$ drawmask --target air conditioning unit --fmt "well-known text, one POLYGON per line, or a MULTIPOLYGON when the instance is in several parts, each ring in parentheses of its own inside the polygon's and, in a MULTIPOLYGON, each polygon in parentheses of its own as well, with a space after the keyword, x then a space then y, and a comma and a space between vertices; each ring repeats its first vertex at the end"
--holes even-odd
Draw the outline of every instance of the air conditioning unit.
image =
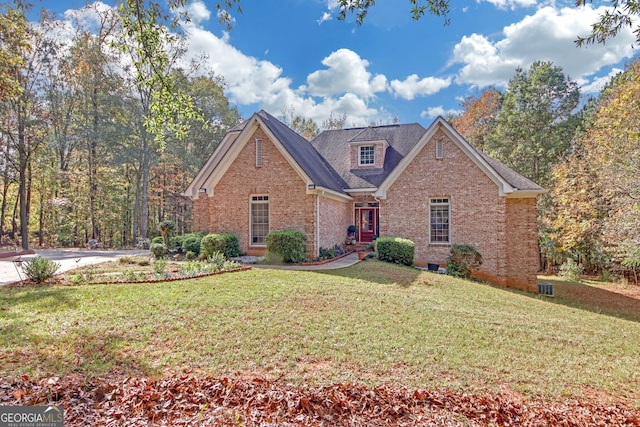
POLYGON ((554 295, 554 285, 550 283, 538 283, 538 294, 546 296, 550 296, 553 297, 554 295))

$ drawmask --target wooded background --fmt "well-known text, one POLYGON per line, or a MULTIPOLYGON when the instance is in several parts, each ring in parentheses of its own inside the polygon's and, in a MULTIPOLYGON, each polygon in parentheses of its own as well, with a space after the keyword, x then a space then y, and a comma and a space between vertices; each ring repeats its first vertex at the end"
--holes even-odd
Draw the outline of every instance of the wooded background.
MULTIPOLYGON (((192 231, 190 203, 181 194, 229 129, 243 120, 235 107, 230 104, 224 93, 224 78, 194 62, 187 69, 176 65, 184 50, 179 32, 168 31, 172 24, 158 10, 131 10, 137 2, 130 0, 116 9, 94 10, 101 22, 90 26, 78 19, 70 30, 43 10, 36 26, 29 23, 30 5, 20 1, 3 6, 0 22, 0 243, 7 247, 84 246, 89 239, 99 240, 105 247, 130 247, 159 234, 158 225, 164 221, 172 221, 178 234, 192 231)), ((446 117, 468 142, 549 190, 538 202, 541 269, 548 271, 569 264, 601 276, 619 272, 634 275, 640 264, 640 63, 636 58, 595 97, 584 100, 578 85, 551 62, 536 62, 527 69, 515 69, 507 89, 488 88, 462 101, 460 115, 446 117)), ((321 130, 344 127, 349 117, 331 115, 320 125, 291 111, 282 111, 279 118, 309 140, 321 130)))

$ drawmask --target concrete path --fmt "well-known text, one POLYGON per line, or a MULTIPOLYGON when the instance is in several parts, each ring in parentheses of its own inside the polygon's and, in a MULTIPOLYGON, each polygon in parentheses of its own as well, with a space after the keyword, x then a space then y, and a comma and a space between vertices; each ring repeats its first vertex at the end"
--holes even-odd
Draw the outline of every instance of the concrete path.
POLYGON ((83 266, 93 264, 114 260, 122 256, 129 255, 128 256, 149 254, 149 250, 93 250, 74 248, 67 249, 54 249, 36 250, 34 254, 0 259, 0 286, 20 282, 25 276, 19 264, 20 261, 25 261, 37 256, 51 260, 60 264, 59 273, 83 266))
POLYGON ((330 262, 322 264, 314 265, 268 265, 252 264, 252 267, 257 268, 279 269, 294 270, 308 271, 337 269, 352 266, 360 261, 358 254, 354 252, 346 256, 330 262))

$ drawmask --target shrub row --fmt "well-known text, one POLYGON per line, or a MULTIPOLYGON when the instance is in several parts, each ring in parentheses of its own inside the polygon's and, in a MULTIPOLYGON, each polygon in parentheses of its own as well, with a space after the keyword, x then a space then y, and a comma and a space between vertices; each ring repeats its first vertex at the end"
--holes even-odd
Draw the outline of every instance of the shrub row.
POLYGON ((228 233, 222 233, 220 234, 209 234, 203 237, 200 242, 200 258, 206 258, 213 257, 216 252, 220 252, 227 258, 236 257, 241 255, 238 239, 234 234, 228 233))
POLYGON ((415 243, 412 241, 407 239, 395 237, 381 237, 376 240, 376 252, 377 250, 379 260, 410 266, 414 264, 413 263, 415 252, 415 243))

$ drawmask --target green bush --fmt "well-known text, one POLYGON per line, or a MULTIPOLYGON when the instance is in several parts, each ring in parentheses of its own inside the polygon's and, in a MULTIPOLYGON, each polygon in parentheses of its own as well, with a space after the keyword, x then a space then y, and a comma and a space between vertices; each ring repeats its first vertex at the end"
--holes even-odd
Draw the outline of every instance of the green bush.
POLYGON ((407 239, 394 237, 381 237, 376 240, 376 252, 377 250, 379 260, 405 265, 409 266, 413 265, 413 263, 415 252, 415 245, 413 241, 407 239))
POLYGON ((281 258, 283 262, 290 263, 299 263, 306 260, 306 244, 305 246, 306 237, 302 232, 293 230, 285 230, 281 231, 272 231, 267 234, 266 241, 267 253, 276 254, 281 258))
POLYGON ((163 239, 164 240, 162 236, 155 236, 157 237, 153 237, 151 241, 151 244, 158 243, 163 243, 163 239))
POLYGON ((471 271, 474 269, 478 269, 483 263, 482 255, 472 245, 462 244, 454 244, 451 249, 446 268, 448 274, 458 277, 467 278, 467 279, 471 277, 471 271))
POLYGON ((576 263, 573 258, 567 258, 567 260, 560 266, 559 273, 560 276, 568 280, 576 282, 580 282, 584 273, 584 269, 582 264, 576 263))
POLYGON ((26 276, 32 281, 37 284, 41 284, 52 278, 56 273, 60 267, 60 264, 50 260, 38 256, 26 261, 22 264, 22 269, 26 276))
POLYGON ((165 270, 167 265, 167 261, 162 259, 158 259, 154 261, 153 266, 154 273, 159 274, 157 275, 163 274, 165 270))
POLYGON ((180 246, 185 254, 186 253, 191 252, 197 256, 200 252, 201 248, 201 241, 204 235, 200 233, 189 233, 182 236, 179 247, 180 246))
POLYGON ((332 248, 322 248, 322 246, 319 250, 319 257, 322 259, 331 259, 335 258, 335 250, 332 248))
POLYGON ((150 251, 155 259, 159 259, 163 258, 167 250, 167 246, 162 243, 152 243, 150 247, 150 251))
POLYGON ((241 253, 238 240, 236 236, 230 233, 222 233, 220 234, 209 234, 203 237, 200 242, 200 258, 205 259, 210 257, 216 252, 222 252, 226 258, 236 257, 241 255, 241 253))

